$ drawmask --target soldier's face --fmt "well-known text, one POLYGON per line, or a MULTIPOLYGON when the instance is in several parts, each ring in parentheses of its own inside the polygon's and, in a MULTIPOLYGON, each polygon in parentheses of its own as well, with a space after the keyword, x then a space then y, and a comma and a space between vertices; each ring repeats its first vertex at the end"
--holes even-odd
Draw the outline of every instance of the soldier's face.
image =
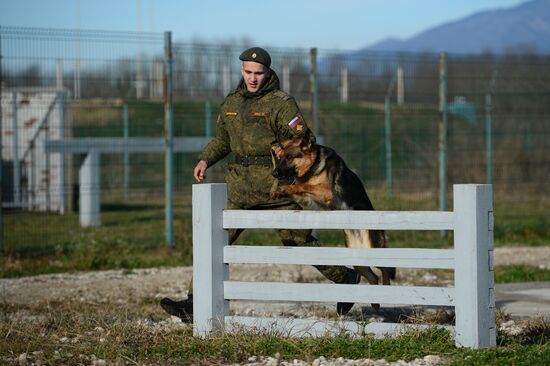
POLYGON ((263 85, 266 81, 269 76, 269 69, 260 63, 248 61, 243 61, 241 69, 241 73, 245 83, 247 90, 252 93, 257 92, 263 85))

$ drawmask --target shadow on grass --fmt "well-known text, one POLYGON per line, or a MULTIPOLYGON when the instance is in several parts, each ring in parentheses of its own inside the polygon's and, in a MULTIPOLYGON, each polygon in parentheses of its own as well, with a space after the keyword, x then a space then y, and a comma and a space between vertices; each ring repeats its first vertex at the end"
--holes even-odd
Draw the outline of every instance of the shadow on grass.
POLYGON ((164 209, 164 206, 160 204, 139 204, 117 203, 102 203, 101 206, 101 212, 116 212, 135 211, 156 210, 160 210, 164 209))

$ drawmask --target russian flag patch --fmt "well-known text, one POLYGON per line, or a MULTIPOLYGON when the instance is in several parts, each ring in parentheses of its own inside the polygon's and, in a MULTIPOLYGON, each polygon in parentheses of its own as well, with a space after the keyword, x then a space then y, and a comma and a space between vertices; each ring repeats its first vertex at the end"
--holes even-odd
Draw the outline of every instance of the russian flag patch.
POLYGON ((294 117, 288 124, 288 125, 291 129, 292 128, 296 127, 298 125, 302 122, 301 118, 298 116, 294 117))

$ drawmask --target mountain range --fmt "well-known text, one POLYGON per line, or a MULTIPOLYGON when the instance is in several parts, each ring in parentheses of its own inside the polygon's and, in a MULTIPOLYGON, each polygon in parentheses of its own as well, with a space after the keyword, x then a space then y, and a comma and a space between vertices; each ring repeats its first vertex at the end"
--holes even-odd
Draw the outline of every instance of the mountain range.
POLYGON ((550 0, 535 0, 510 8, 498 9, 480 12, 464 18, 437 26, 422 32, 408 39, 389 38, 370 46, 363 48, 364 51, 390 51, 419 52, 433 52, 446 51, 450 53, 467 54, 478 54, 488 52, 497 54, 508 53, 528 53, 550 54, 550 0))

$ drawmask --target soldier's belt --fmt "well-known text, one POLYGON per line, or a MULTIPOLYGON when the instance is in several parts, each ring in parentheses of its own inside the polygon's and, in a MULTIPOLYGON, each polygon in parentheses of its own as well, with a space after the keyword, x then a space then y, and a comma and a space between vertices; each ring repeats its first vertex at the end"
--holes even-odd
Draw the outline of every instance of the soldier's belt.
POLYGON ((271 166, 272 164, 272 159, 270 155, 260 155, 256 156, 244 155, 236 155, 235 158, 235 162, 241 165, 246 167, 250 165, 262 165, 271 166))

